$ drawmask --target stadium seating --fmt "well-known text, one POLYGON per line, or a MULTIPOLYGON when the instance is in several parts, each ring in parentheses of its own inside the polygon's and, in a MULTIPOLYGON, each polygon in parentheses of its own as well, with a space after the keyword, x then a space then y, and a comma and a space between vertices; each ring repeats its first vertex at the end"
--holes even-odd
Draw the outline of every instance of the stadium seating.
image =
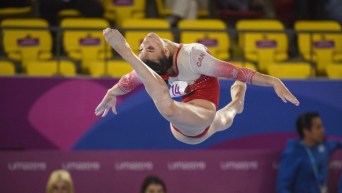
POLYGON ((20 61, 24 70, 25 70, 27 63, 33 61, 50 59, 52 56, 52 38, 50 33, 48 29, 48 22, 42 19, 4 19, 0 25, 5 28, 3 31, 3 44, 5 53, 7 57, 13 60, 20 61), (16 27, 19 29, 10 29, 5 27, 16 27), (31 29, 36 27, 40 29, 31 29))
POLYGON ((143 39, 149 32, 153 32, 155 33, 162 38, 168 39, 174 42, 174 38, 172 32, 168 29, 170 29, 170 25, 166 20, 162 19, 127 19, 122 22, 122 27, 126 30, 124 34, 125 37, 127 41, 130 45, 132 49, 135 54, 138 54, 139 52, 140 45, 143 40, 143 39), (140 30, 135 30, 137 29, 142 29, 140 30))
POLYGON ((252 70, 257 70, 256 66, 252 63, 248 62, 240 61, 227 61, 237 66, 242 67, 248 68, 252 70))
POLYGON ((297 21, 295 24, 295 29, 299 32, 298 37, 298 43, 300 54, 307 60, 316 62, 317 72, 320 74, 325 74, 327 65, 332 63, 337 62, 342 60, 342 33, 332 33, 335 32, 341 32, 341 26, 337 22, 333 21, 297 21))
POLYGON ((81 12, 75 9, 63 9, 59 11, 57 15, 59 16, 57 17, 78 17, 82 15, 83 14, 79 13, 81 12))
POLYGON ((104 59, 112 57, 112 48, 106 43, 104 39, 102 30, 109 26, 109 24, 106 20, 97 18, 68 18, 61 21, 61 27, 65 29, 63 33, 63 47, 68 57, 81 62, 82 73, 91 73, 92 71, 90 64, 97 61, 103 61, 104 59))
POLYGON ((20 16, 28 14, 33 11, 31 6, 25 6, 23 7, 4 7, 0 8, 0 17, 6 17, 10 18, 8 17, 20 16))
POLYGON ((123 60, 109 60, 107 61, 99 61, 91 63, 93 69, 91 74, 93 77, 108 76, 114 77, 118 77, 118 78, 128 73, 134 69, 125 61, 123 60))
POLYGON ((291 79, 303 79, 312 77, 313 73, 314 74, 313 70, 309 64, 305 62, 283 62, 281 63, 276 63, 269 65, 268 64, 267 70, 270 75, 280 78, 291 79))
POLYGON ((242 50, 243 48, 244 57, 248 60, 258 63, 258 69, 262 72, 267 72, 267 65, 276 62, 283 61, 289 58, 287 53, 288 47, 288 41, 287 36, 284 31, 283 33, 284 27, 281 22, 274 20, 239 20, 236 27, 239 31, 239 45, 242 50), (251 30, 254 32, 243 32, 243 30, 251 30), (266 32, 258 32, 260 31, 268 31, 266 32))
MULTIPOLYGON (((160 17, 166 17, 172 15, 172 9, 166 7, 164 1, 166 0, 156 0, 157 7, 158 11, 160 17)), ((197 12, 198 17, 205 17, 209 15, 209 11, 206 9, 199 9, 197 12)))
POLYGON ((74 63, 70 61, 62 60, 58 61, 54 60, 52 61, 33 61, 28 63, 26 73, 31 76, 51 76, 56 75, 71 76, 75 76, 76 74, 76 69, 74 63))
POLYGON ((113 60, 108 63, 108 74, 111 76, 116 77, 120 77, 128 73, 134 69, 125 61, 123 60, 119 60, 115 61, 113 60))
POLYGON ((16 72, 15 67, 13 63, 9 61, 0 60, 0 76, 16 75, 15 74, 16 72))
POLYGON ((114 21, 117 26, 121 26, 123 20, 126 19, 140 19, 145 17, 145 0, 124 0, 126 1, 118 0, 102 0, 105 11, 104 16, 107 20, 114 21))
POLYGON ((61 10, 57 13, 58 22, 59 21, 60 21, 66 18, 73 18, 82 17, 82 15, 80 11, 75 9, 63 9, 61 10))
POLYGON ((227 32, 227 28, 224 22, 220 20, 212 19, 202 19, 200 20, 182 20, 178 23, 178 27, 181 31, 180 34, 180 42, 183 43, 195 43, 193 42, 201 43, 208 47, 212 55, 222 60, 227 60, 230 56, 229 50, 230 48, 230 40, 229 36, 227 32), (192 31, 194 30, 200 30, 198 31, 192 31))
POLYGON ((326 66, 326 71, 328 78, 335 79, 342 79, 342 63, 334 63, 336 64, 331 64, 326 66))

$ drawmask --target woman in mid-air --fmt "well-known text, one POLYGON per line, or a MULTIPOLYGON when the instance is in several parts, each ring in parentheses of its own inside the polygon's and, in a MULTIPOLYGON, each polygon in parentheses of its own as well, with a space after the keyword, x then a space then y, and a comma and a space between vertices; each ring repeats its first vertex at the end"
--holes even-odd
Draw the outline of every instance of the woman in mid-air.
POLYGON ((210 55, 209 51, 204 45, 196 43, 190 44, 179 44, 165 39, 161 39, 157 34, 150 33, 145 37, 140 46, 140 52, 138 56, 134 54, 126 40, 118 30, 108 28, 103 31, 104 37, 117 53, 135 69, 121 78, 118 83, 108 90, 102 101, 95 110, 95 114, 105 116, 112 107, 113 114, 116 114, 116 96, 123 95, 131 91, 142 83, 161 115, 170 122, 171 131, 175 138, 180 141, 189 144, 197 144, 202 142, 207 139, 216 132, 224 130, 231 126, 235 116, 243 111, 246 88, 246 83, 263 86, 272 86, 278 96, 285 102, 289 101, 298 107, 299 102, 284 85, 280 79, 270 76, 262 74, 247 68, 238 67, 230 63, 219 60, 210 55), (218 110, 219 95, 219 86, 218 77, 223 77, 236 80, 230 89, 232 101, 220 110, 218 110), (182 95, 182 102, 174 101, 171 97, 177 97, 182 95), (170 85, 170 90, 167 85, 166 80, 170 85))

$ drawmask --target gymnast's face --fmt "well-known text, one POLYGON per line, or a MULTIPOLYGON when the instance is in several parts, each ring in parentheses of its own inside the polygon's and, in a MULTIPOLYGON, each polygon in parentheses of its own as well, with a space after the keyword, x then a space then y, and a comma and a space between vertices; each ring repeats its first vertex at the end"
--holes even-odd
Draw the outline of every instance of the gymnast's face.
POLYGON ((150 184, 146 189, 144 193, 165 193, 165 192, 162 185, 158 184, 150 184))
POLYGON ((139 58, 144 61, 148 60, 151 61, 156 62, 165 55, 167 54, 167 49, 165 45, 165 43, 159 36, 154 33, 148 33, 143 40, 140 46, 139 58))

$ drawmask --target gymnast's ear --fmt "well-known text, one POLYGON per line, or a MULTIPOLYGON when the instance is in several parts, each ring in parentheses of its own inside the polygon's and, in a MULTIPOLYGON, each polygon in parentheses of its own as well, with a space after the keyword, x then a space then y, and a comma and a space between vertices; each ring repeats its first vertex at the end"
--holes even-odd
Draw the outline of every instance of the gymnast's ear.
POLYGON ((166 57, 169 57, 170 55, 170 51, 166 46, 162 49, 164 49, 164 53, 166 57))

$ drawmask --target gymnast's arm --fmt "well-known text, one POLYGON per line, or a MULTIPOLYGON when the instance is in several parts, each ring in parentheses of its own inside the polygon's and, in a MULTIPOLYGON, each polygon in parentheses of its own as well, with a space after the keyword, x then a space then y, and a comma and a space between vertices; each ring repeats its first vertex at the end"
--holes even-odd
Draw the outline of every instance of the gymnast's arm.
POLYGON ((272 86, 279 97, 285 102, 289 101, 297 106, 299 105, 299 101, 292 94, 282 82, 279 78, 263 74, 247 68, 241 67, 236 66, 228 62, 220 60, 212 56, 207 52, 201 49, 195 47, 191 49, 190 58, 190 64, 191 70, 195 73, 203 74, 208 76, 221 77, 237 80, 251 84, 262 86, 272 86))
POLYGON ((97 107, 95 110, 95 113, 98 117, 98 115, 102 114, 102 117, 106 116, 106 115, 111 107, 114 114, 117 114, 116 109, 116 96, 118 96, 126 94, 132 91, 138 86, 142 83, 134 70, 129 73, 123 76, 113 87, 109 89, 101 102, 97 107))

